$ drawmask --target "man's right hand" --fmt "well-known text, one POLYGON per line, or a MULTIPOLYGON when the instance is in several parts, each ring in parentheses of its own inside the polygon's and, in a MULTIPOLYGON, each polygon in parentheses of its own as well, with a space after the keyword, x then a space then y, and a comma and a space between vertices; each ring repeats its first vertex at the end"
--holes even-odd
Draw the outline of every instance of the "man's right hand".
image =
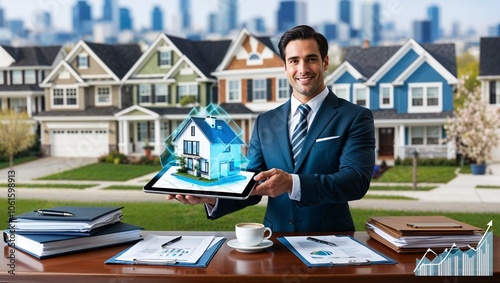
POLYGON ((193 205, 200 204, 207 204, 213 207, 216 203, 216 199, 214 198, 204 197, 200 197, 189 195, 182 195, 179 194, 175 195, 167 195, 166 198, 168 200, 176 200, 182 203, 187 204, 193 205))

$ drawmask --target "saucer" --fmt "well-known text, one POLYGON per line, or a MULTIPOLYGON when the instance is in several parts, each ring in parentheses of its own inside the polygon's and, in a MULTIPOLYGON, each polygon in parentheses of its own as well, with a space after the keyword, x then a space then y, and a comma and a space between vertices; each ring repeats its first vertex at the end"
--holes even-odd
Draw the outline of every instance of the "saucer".
POLYGON ((261 251, 273 245, 273 242, 269 240, 263 240, 259 245, 255 246, 250 246, 250 247, 242 245, 237 239, 234 239, 227 242, 227 245, 235 249, 240 252, 247 253, 253 253, 261 251))

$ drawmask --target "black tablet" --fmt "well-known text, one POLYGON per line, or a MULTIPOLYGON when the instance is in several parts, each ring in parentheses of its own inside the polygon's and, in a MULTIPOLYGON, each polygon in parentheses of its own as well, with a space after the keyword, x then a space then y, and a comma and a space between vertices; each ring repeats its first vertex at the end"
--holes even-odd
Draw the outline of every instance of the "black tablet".
POLYGON ((143 191, 147 193, 172 194, 192 195, 196 196, 237 199, 247 199, 257 182, 252 178, 259 172, 239 171, 227 176, 222 176, 214 180, 209 180, 186 174, 178 173, 179 166, 166 166, 144 186, 143 191))

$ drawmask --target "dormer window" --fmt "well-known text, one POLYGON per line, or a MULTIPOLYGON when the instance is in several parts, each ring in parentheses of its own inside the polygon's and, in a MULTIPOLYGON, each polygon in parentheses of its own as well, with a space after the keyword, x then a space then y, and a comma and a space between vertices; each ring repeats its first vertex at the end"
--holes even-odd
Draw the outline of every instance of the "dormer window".
POLYGON ((77 58, 77 64, 78 68, 83 69, 87 69, 89 66, 89 61, 88 54, 82 53, 83 54, 79 54, 77 58))
POLYGON ((261 65, 263 64, 263 60, 260 54, 256 53, 250 53, 247 60, 247 65, 261 65))
POLYGON ((160 49, 158 52, 158 66, 163 68, 167 67, 171 67, 172 63, 172 54, 171 50, 160 49))

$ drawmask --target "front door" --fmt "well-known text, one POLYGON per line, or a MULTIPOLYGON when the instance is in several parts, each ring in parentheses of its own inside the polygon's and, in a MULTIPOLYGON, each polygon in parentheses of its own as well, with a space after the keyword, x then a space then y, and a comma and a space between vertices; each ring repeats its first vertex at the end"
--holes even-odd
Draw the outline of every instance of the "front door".
POLYGON ((378 155, 381 156, 393 157, 394 155, 394 128, 379 128, 379 146, 378 144, 379 151, 378 155))

